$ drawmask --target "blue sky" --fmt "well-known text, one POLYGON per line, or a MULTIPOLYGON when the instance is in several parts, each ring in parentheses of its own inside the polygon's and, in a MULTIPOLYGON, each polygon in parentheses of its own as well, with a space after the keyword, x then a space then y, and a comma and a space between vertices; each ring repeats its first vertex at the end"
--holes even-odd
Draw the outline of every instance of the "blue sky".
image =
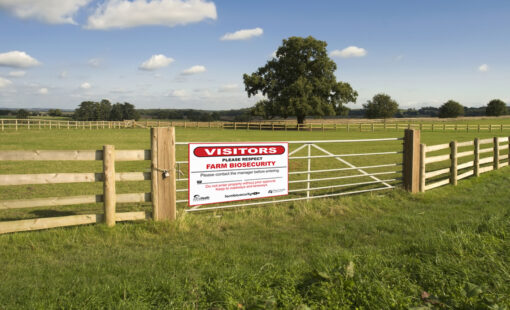
POLYGON ((510 103, 510 1, 434 1, 407 0, 403 1, 296 1, 114 0, 0 0, 0 107, 20 108, 39 107, 74 109, 81 101, 107 98, 114 102, 127 101, 141 108, 237 109, 251 106, 258 98, 247 98, 242 81, 242 74, 252 72, 264 65, 284 39, 290 36, 313 36, 328 43, 328 50, 338 66, 337 79, 348 82, 359 92, 358 102, 350 107, 359 107, 377 93, 384 92, 396 99, 402 107, 438 106, 450 98, 468 106, 482 106, 495 97, 510 103))

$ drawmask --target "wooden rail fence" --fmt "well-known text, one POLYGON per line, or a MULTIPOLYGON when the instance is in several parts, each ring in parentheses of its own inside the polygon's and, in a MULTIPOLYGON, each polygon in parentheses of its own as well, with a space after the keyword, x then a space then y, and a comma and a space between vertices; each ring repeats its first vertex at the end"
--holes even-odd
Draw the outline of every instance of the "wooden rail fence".
POLYGON ((443 132, 449 131, 480 132, 502 132, 510 129, 510 124, 461 124, 439 123, 359 123, 355 121, 344 123, 314 123, 300 124, 285 122, 198 122, 182 120, 178 121, 169 121, 147 120, 137 121, 133 120, 117 121, 74 121, 52 120, 26 119, 0 119, 0 131, 24 129, 31 130, 36 130, 47 129, 88 130, 130 128, 180 127, 185 128, 216 128, 234 130, 259 130, 282 131, 350 131, 363 132, 388 131, 398 131, 408 129, 419 129, 420 131, 443 132))
POLYGON ((36 174, 0 174, 0 186, 34 184, 47 184, 89 182, 103 182, 103 195, 74 196, 0 201, 0 210, 25 208, 104 203, 104 214, 95 214, 79 215, 0 222, 0 233, 6 233, 103 222, 112 227, 118 221, 129 221, 146 219, 151 217, 155 220, 175 219, 175 195, 171 195, 173 181, 175 187, 175 170, 169 168, 174 166, 175 160, 175 153, 169 152, 175 143, 174 128, 153 128, 152 133, 151 150, 115 150, 114 145, 105 145, 102 150, 83 150, 61 151, 46 150, 30 151, 0 151, 0 161, 39 161, 43 160, 58 161, 103 161, 103 173, 58 173, 36 174), (131 181, 142 181, 151 179, 152 185, 151 193, 138 193, 116 194, 116 182, 131 181), (115 163, 121 161, 139 161, 142 160, 151 160, 152 172, 115 172, 115 163), (144 212, 116 212, 116 205, 124 203, 136 203, 138 202, 152 202, 152 214, 144 212))

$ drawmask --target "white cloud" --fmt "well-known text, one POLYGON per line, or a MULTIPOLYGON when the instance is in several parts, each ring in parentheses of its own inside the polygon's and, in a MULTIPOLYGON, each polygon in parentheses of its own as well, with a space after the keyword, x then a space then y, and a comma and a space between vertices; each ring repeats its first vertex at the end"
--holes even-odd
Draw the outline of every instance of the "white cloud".
POLYGON ((88 60, 88 64, 89 66, 97 68, 98 67, 102 64, 103 60, 99 58, 93 58, 88 60))
POLYGON ((357 57, 362 57, 366 55, 367 51, 363 48, 358 47, 354 46, 350 46, 342 50, 334 50, 329 54, 333 57, 350 58, 357 57))
POLYGON ((40 88, 38 91, 39 94, 44 95, 48 94, 49 92, 47 88, 40 88))
POLYGON ((177 90, 172 90, 169 95, 171 97, 176 97, 180 99, 185 99, 189 97, 190 95, 188 91, 183 89, 179 89, 177 90))
POLYGON ((239 90, 239 85, 237 84, 226 84, 224 85, 223 85, 219 88, 219 92, 231 92, 239 90))
POLYGON ((12 71, 8 73, 8 76, 13 77, 23 77, 27 74, 26 73, 25 71, 12 71))
POLYGON ((119 29, 149 25, 159 25, 172 27, 178 25, 184 25, 190 23, 199 22, 205 19, 217 20, 217 16, 216 7, 214 3, 201 0, 138 0, 131 1, 125 0, 110 0, 99 6, 96 10, 93 15, 89 16, 87 24, 85 28, 102 30, 115 28, 119 29))
POLYGON ((59 74, 59 78, 63 78, 61 79, 67 78, 68 74, 67 71, 63 71, 59 74))
POLYGON ((233 33, 228 33, 221 37, 220 40, 224 41, 239 40, 245 40, 249 39, 253 37, 261 36, 263 33, 263 29, 258 27, 257 28, 251 29, 244 29, 237 31, 233 33))
POLYGON ((185 75, 191 75, 205 72, 206 70, 207 69, 203 66, 199 65, 195 65, 181 72, 183 73, 180 74, 185 75))
POLYGON ((161 54, 157 54, 159 55, 154 55, 149 59, 141 64, 138 69, 145 70, 154 70, 162 68, 167 66, 173 62, 174 62, 174 59, 161 54))
POLYGON ((489 66, 487 64, 483 64, 478 67, 478 71, 482 72, 486 72, 489 71, 489 66))
POLYGON ((0 56, 0 66, 12 67, 19 68, 24 68, 36 66, 40 64, 37 60, 29 55, 25 52, 21 51, 9 51, 11 52, 1 53, 0 56))
POLYGON ((12 82, 10 80, 0 77, 0 88, 3 88, 8 86, 12 84, 12 82))
POLYGON ((85 82, 81 84, 80 87, 82 89, 89 89, 91 88, 91 84, 87 82, 85 82))
POLYGON ((88 4, 92 0, 11 0, 0 0, 0 9, 4 9, 16 16, 23 19, 35 19, 46 23, 55 24, 61 24, 65 23, 70 24, 75 24, 73 17, 80 8, 88 4))

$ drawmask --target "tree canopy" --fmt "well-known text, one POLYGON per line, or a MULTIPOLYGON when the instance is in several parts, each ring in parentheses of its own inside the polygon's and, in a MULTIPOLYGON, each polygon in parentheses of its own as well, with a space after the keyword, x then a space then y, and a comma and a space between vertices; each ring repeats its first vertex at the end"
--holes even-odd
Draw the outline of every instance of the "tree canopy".
POLYGON ((131 104, 126 102, 122 104, 118 103, 112 105, 108 100, 104 99, 100 102, 86 101, 82 102, 78 108, 75 111, 73 118, 77 120, 93 121, 101 120, 118 121, 135 119, 136 120, 140 118, 139 113, 135 110, 135 106, 131 104))
POLYGON ((387 94, 380 93, 375 95, 372 100, 366 101, 368 102, 362 106, 365 108, 365 116, 368 118, 389 118, 394 116, 398 111, 398 103, 394 100, 387 94))
POLYGON ((507 113, 507 108, 506 104, 502 100, 496 99, 494 99, 489 102, 486 108, 486 115, 491 116, 495 116, 506 115, 507 113))
POLYGON ((16 114, 16 118, 19 119, 28 119, 29 115, 30 115, 29 111, 28 111, 24 109, 20 109, 18 110, 17 110, 16 114))
POLYGON ((464 115, 464 107, 457 102, 453 100, 449 100, 449 101, 443 104, 439 109, 439 117, 442 118, 456 118, 456 117, 464 115))
POLYGON ((311 115, 318 116, 345 114, 346 110, 345 104, 356 101, 358 95, 348 83, 336 81, 335 72, 337 67, 334 61, 329 58, 326 48, 327 44, 310 36, 305 38, 299 37, 292 37, 285 39, 273 58, 251 75, 245 74, 243 76, 246 91, 249 97, 261 93, 266 99, 259 101, 253 108, 253 114, 267 118, 296 116, 298 123, 303 123, 306 117, 311 115))

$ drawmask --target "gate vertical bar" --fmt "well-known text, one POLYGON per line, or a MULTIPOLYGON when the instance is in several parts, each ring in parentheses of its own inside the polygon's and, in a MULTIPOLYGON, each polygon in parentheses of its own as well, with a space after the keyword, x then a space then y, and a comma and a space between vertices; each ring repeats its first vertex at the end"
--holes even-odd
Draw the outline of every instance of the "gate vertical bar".
POLYGON ((311 175, 310 170, 311 172, 311 144, 308 144, 308 151, 307 168, 308 166, 307 173, 307 198, 311 197, 310 196, 310 183, 311 175))

